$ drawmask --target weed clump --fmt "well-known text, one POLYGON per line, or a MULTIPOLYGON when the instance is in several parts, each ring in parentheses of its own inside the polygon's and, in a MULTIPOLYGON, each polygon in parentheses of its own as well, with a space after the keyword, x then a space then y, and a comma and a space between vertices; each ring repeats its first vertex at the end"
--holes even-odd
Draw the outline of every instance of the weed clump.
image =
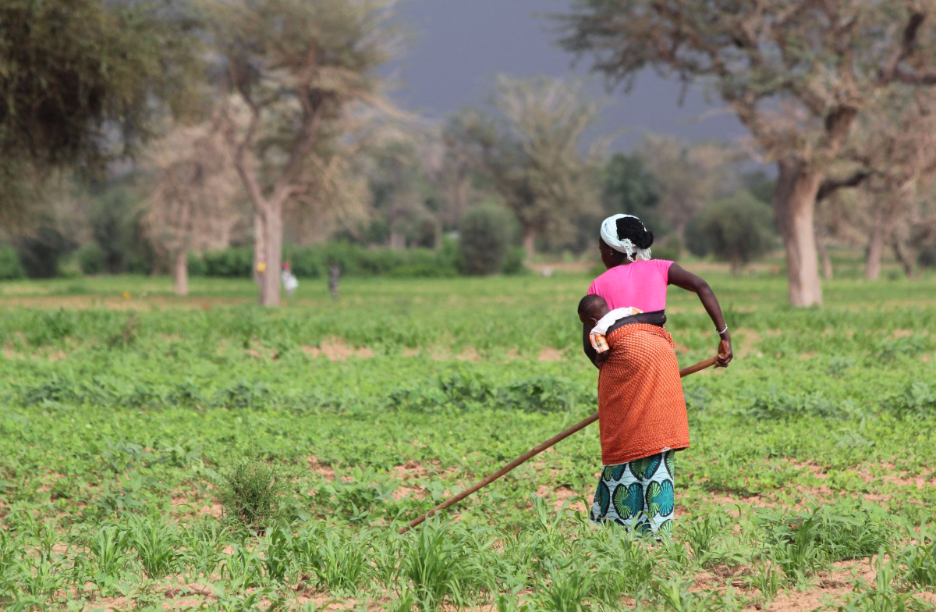
POLYGON ((232 521, 260 534, 264 533, 267 525, 277 516, 283 484, 276 467, 255 459, 242 459, 221 475, 219 500, 223 507, 223 517, 227 520, 232 521))

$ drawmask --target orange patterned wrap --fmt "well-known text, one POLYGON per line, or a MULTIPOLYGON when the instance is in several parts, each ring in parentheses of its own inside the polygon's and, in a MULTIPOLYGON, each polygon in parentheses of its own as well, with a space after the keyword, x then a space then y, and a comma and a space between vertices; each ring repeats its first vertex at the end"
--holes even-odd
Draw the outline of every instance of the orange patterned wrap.
POLYGON ((614 330, 606 337, 612 350, 600 369, 598 386, 599 408, 599 425, 603 465, 618 465, 653 455, 669 449, 683 449, 689 446, 687 411, 672 338, 662 327, 646 324, 628 324, 614 330))

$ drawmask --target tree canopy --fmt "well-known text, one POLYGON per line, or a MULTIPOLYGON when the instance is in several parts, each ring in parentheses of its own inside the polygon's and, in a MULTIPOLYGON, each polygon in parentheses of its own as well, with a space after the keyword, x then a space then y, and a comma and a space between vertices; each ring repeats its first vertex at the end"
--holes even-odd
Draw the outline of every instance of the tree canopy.
POLYGON ((639 72, 649 66, 663 73, 677 75, 685 84, 700 83, 715 90, 749 132, 764 158, 777 163, 778 179, 773 201, 777 224, 786 246, 790 301, 797 306, 822 303, 813 222, 816 198, 840 188, 859 184, 865 175, 860 171, 839 175, 831 172, 833 163, 840 160, 857 117, 872 107, 877 98, 895 89, 936 85, 936 33, 932 24, 936 9, 932 3, 913 0, 884 0, 873 2, 854 0, 755 0, 716 2, 705 0, 574 0, 570 13, 558 16, 562 47, 575 54, 592 56, 594 69, 606 75, 611 83, 632 87, 639 72))
POLYGON ((553 79, 521 79, 498 76, 493 101, 497 114, 475 109, 463 112, 451 122, 448 134, 470 145, 474 158, 490 179, 494 189, 500 196, 505 206, 515 214, 521 226, 528 260, 533 258, 537 238, 544 235, 554 244, 570 240, 575 236, 574 218, 579 215, 596 212, 598 208, 598 195, 592 184, 597 172, 595 152, 584 154, 579 150, 584 133, 597 119, 598 105, 584 97, 577 85, 553 79))
POLYGON ((0 181, 0 208, 10 213, 10 208, 35 196, 35 191, 20 182, 50 169, 69 165, 97 171, 108 161, 132 152, 135 144, 151 133, 157 102, 168 102, 174 111, 182 110, 189 95, 186 79, 193 67, 191 22, 180 8, 172 2, 144 1, 118 4, 97 0, 72 0, 68 2, 44 2, 40 0, 4 0, 0 5, 0 166, 4 180, 0 181))

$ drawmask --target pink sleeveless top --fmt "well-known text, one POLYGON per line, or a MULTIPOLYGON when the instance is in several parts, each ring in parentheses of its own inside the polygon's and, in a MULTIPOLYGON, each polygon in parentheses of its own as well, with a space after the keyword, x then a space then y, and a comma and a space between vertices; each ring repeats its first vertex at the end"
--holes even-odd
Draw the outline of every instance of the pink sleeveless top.
POLYGON ((664 310, 666 305, 666 290, 669 283, 668 274, 672 261, 652 259, 647 261, 641 260, 611 268, 596 278, 588 289, 588 294, 603 296, 611 310, 627 307, 635 307, 646 312, 664 310))

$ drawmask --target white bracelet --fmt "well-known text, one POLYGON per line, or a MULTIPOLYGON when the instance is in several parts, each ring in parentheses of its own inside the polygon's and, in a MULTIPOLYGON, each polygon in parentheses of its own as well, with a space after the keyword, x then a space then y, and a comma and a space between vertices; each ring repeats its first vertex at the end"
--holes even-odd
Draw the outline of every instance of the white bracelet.
POLYGON ((726 324, 724 329, 720 331, 717 331, 717 334, 720 335, 724 333, 728 330, 728 325, 726 324))

